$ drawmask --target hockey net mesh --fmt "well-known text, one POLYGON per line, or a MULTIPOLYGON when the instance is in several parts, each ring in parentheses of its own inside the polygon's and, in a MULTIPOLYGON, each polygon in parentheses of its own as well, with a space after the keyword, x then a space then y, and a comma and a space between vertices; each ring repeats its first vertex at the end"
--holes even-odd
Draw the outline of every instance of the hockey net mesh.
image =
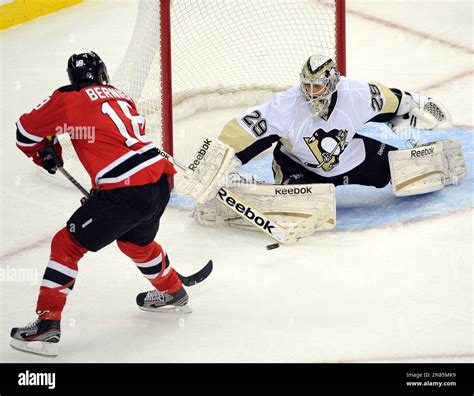
MULTIPOLYGON (((269 98, 274 92, 286 89, 299 82, 299 72, 304 61, 313 53, 322 53, 336 58, 336 1, 296 0, 173 0, 171 4, 172 97, 173 117, 175 121, 199 110, 256 104, 269 98)), ((162 130, 162 121, 163 95, 161 76, 163 65, 160 54, 160 0, 140 0, 135 29, 128 50, 117 72, 112 79, 112 84, 121 89, 135 99, 139 112, 147 119, 147 129, 158 146, 162 147, 163 137, 173 131, 162 130)), ((65 165, 81 182, 90 186, 87 175, 76 157, 70 144, 63 139, 65 165)))

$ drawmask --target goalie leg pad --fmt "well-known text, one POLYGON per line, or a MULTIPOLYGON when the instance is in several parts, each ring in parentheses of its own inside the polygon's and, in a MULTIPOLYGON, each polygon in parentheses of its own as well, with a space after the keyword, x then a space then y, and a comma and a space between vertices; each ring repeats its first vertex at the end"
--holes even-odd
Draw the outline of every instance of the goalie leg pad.
MULTIPOLYGON (((283 227, 290 230, 297 229, 300 234, 298 238, 309 235, 315 231, 333 229, 336 224, 336 211, 335 188, 333 184, 308 184, 288 186, 252 183, 240 183, 234 182, 228 188, 257 208, 267 216, 283 227)), ((197 204, 195 211, 195 216, 199 223, 208 226, 220 226, 224 225, 251 230, 257 230, 242 217, 227 207, 216 198, 203 204, 197 204)))
POLYGON ((466 166, 459 141, 453 140, 443 140, 445 141, 432 142, 426 145, 406 150, 391 151, 389 155, 390 173, 391 171, 393 193, 397 196, 404 196, 422 194, 438 190, 449 184, 456 184, 466 176, 466 166))
POLYGON ((466 175, 466 164, 463 155, 461 146, 459 141, 455 140, 444 140, 440 142, 443 144, 443 149, 444 155, 446 159, 446 165, 447 169, 445 173, 445 185, 454 184, 458 184, 459 180, 463 179, 466 175))
POLYGON ((389 154, 389 160, 393 192, 395 196, 407 196, 427 193, 439 190, 443 188, 445 184, 445 175, 446 163, 443 151, 443 145, 440 141, 432 144, 411 149, 405 150, 391 151, 389 154))

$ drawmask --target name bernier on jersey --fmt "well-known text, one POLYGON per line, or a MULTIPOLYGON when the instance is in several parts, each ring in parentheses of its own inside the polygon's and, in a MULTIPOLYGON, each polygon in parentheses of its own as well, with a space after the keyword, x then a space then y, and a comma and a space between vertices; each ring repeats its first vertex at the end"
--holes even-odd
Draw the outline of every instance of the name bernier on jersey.
POLYGON ((119 99, 124 99, 131 100, 131 98, 121 91, 115 88, 109 87, 104 87, 96 86, 98 87, 93 87, 85 89, 85 91, 90 99, 93 101, 100 99, 112 98, 119 99))

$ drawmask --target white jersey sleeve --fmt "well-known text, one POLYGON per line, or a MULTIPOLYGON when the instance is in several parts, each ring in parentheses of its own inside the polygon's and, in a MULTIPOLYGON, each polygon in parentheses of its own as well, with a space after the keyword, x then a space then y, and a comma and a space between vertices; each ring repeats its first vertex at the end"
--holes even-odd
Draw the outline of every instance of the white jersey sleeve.
POLYGON ((270 100, 260 105, 255 106, 248 109, 226 124, 221 133, 219 139, 233 148, 244 163, 268 148, 275 142, 282 138, 288 138, 289 125, 294 118, 295 104, 299 96, 298 92, 294 86, 292 89, 275 94, 270 100))
POLYGON ((396 115, 400 101, 393 91, 379 83, 354 80, 345 80, 346 84, 341 88, 345 90, 350 90, 350 94, 353 106, 360 125, 362 125, 370 121, 387 121, 396 115))

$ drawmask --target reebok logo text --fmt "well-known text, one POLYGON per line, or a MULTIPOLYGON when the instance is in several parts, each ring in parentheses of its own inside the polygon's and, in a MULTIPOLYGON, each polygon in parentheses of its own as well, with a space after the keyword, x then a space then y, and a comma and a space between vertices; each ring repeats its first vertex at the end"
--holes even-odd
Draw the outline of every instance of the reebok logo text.
POLYGON ((312 192, 311 187, 301 187, 303 188, 297 187, 293 187, 295 188, 275 188, 274 193, 276 195, 290 195, 307 194, 311 194, 312 192))
POLYGON ((249 220, 250 220, 263 230, 269 232, 267 233, 273 234, 271 230, 275 228, 275 226, 271 225, 270 220, 266 220, 259 216, 255 214, 251 207, 249 207, 242 203, 236 201, 236 199, 228 195, 227 191, 220 189, 218 193, 218 197, 223 201, 230 207, 235 208, 236 211, 242 214, 249 220))
POLYGON ((417 149, 411 150, 411 158, 416 157, 421 157, 433 154, 434 152, 434 147, 432 146, 428 147, 426 147, 422 149, 417 149))
POLYGON ((195 171, 206 154, 209 148, 212 141, 208 139, 206 139, 200 149, 198 150, 197 155, 194 160, 188 167, 190 170, 195 171))
POLYGON ((160 156, 172 162, 171 156, 165 152, 160 150, 161 149, 157 148, 159 156, 160 156))

